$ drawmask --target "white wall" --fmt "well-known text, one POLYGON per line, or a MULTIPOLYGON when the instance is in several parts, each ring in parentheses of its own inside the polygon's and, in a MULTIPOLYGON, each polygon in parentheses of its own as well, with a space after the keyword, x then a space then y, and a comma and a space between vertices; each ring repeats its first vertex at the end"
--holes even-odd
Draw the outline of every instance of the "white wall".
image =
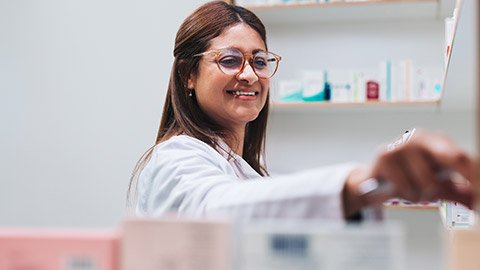
POLYGON ((0 144, 0 226, 116 227, 123 217, 126 189, 131 172, 138 158, 154 141, 172 63, 175 33, 184 18, 205 0, 162 1, 97 1, 49 0, 43 1, 0 1, 0 117, 1 121, 0 144))
MULTIPOLYGON (((197 0, 169 1, 167 6, 164 1, 69 1, 57 0, 35 1, 20 0, 16 1, 0 1, 0 115, 2 127, 0 134, 0 226, 112 227, 118 226, 124 214, 125 193, 130 174, 136 161, 155 139, 165 92, 173 58, 172 53, 175 32, 183 19, 195 8, 205 1, 197 0)), ((338 112, 331 109, 288 110, 273 112, 267 143, 268 166, 273 173, 298 170, 303 168, 350 160, 366 162, 372 158, 374 148, 416 125, 447 131, 466 148, 471 148, 474 140, 471 106, 451 106, 452 102, 462 105, 471 100, 471 94, 454 95, 447 85, 447 98, 441 108, 400 109, 342 109, 338 112)), ((439 44, 430 36, 409 35, 414 23, 402 27, 399 33, 387 32, 388 26, 377 26, 389 38, 377 40, 379 48, 393 38, 399 48, 407 48, 410 40, 419 38, 423 47, 413 52, 427 64, 441 62, 432 56, 442 52, 439 44)), ((472 82, 465 79, 463 67, 472 65, 469 24, 465 23, 463 27, 464 38, 455 49, 466 52, 457 57, 451 85, 467 85, 461 89, 468 90, 472 82)), ((285 46, 287 37, 273 38, 280 29, 272 28, 269 48, 285 57, 279 75, 284 76, 298 65, 292 59, 295 54, 285 46)), ((441 22, 426 24, 426 31, 432 31, 431 35, 441 34, 441 22)), ((368 24, 358 27, 368 34, 368 24)), ((318 36, 326 36, 328 30, 322 29, 318 36)), ((325 60, 334 65, 336 56, 325 60)), ((292 27, 284 30, 296 32, 292 27)))

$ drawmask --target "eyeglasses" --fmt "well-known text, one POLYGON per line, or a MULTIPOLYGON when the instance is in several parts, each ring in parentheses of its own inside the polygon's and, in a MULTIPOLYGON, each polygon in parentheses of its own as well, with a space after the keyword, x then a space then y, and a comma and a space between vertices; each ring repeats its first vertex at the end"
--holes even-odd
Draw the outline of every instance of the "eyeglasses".
POLYGON ((216 50, 212 50, 194 55, 194 57, 198 56, 202 56, 210 54, 216 54, 216 60, 218 68, 224 73, 228 75, 235 75, 244 70, 246 61, 245 60, 247 59, 254 72, 259 78, 266 79, 271 78, 276 73, 281 56, 275 54, 267 51, 260 51, 252 55, 244 55, 243 53, 235 49, 227 48, 228 49, 216 50), (246 57, 250 56, 250 58, 246 57))

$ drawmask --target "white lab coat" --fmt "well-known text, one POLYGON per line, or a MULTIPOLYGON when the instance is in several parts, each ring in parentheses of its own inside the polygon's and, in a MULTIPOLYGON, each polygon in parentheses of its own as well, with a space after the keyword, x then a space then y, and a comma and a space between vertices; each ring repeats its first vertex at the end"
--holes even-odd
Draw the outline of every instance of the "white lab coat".
POLYGON ((262 177, 241 157, 233 153, 233 157, 228 161, 228 154, 221 150, 221 154, 211 147, 198 139, 185 135, 179 135, 159 144, 155 147, 150 160, 139 177, 136 211, 138 214, 161 215, 169 213, 185 214, 195 216, 212 216, 224 215, 245 220, 257 218, 309 218, 335 220, 343 220, 341 193, 346 178, 355 164, 345 164, 330 166, 289 175, 270 177, 262 177))

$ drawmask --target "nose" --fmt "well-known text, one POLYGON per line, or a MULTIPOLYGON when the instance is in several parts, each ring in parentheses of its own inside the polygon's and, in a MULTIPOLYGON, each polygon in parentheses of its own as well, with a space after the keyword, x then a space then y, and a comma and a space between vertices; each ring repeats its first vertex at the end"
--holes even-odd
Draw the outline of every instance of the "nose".
POLYGON ((237 79, 241 81, 245 81, 250 85, 254 83, 259 79, 255 72, 254 71, 252 66, 251 66, 249 61, 245 61, 245 63, 242 69, 242 70, 239 71, 237 75, 237 79))

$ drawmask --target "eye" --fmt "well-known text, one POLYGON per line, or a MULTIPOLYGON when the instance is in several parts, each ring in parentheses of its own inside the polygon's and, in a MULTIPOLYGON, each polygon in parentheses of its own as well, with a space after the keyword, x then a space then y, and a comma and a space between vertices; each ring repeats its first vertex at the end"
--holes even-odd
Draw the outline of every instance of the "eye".
POLYGON ((256 57, 254 60, 254 64, 255 68, 260 69, 262 69, 266 67, 267 65, 267 61, 269 60, 264 57, 256 57))
POLYGON ((218 63, 222 66, 228 68, 235 68, 241 65, 242 61, 241 57, 236 56, 232 55, 227 55, 229 56, 221 56, 223 57, 219 58, 218 63))

